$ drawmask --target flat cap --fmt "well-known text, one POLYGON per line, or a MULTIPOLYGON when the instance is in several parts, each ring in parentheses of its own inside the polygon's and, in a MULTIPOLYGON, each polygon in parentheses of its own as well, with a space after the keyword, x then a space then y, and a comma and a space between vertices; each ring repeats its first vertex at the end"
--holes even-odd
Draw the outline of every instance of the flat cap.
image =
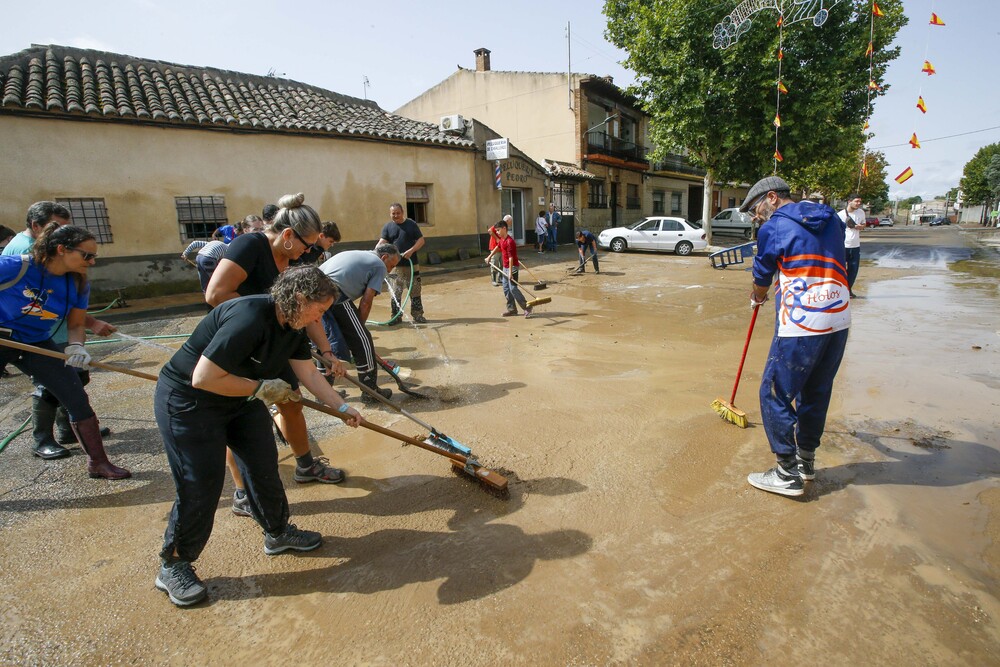
POLYGON ((790 186, 782 178, 775 176, 769 176, 760 180, 751 187, 743 203, 738 210, 741 212, 746 212, 756 205, 762 197, 771 191, 780 192, 790 192, 790 186))

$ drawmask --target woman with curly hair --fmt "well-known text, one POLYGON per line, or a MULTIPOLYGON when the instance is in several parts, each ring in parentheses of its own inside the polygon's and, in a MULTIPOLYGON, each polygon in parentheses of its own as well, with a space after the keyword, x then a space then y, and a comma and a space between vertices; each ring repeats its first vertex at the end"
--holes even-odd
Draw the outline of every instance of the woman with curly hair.
POLYGON ((105 452, 101 429, 77 371, 87 369, 91 357, 84 347, 86 313, 90 291, 87 272, 97 259, 97 244, 94 235, 83 228, 51 222, 45 226, 35 242, 30 256, 6 255, 0 259, 0 334, 13 340, 69 355, 65 362, 48 356, 0 347, 0 366, 12 364, 48 390, 68 412, 71 427, 88 457, 87 469, 90 477, 115 480, 131 477, 130 471, 110 463, 105 452), (68 343, 62 351, 52 340, 52 333, 65 323, 68 343))
POLYGON ((300 393, 281 377, 290 366, 297 380, 324 403, 339 410, 347 424, 355 428, 363 421, 359 413, 345 403, 312 363, 305 326, 318 321, 340 293, 335 284, 316 267, 294 267, 279 275, 268 294, 247 296, 225 301, 205 317, 182 347, 161 370, 153 408, 177 489, 161 553, 161 566, 155 583, 177 606, 193 605, 206 597, 206 588, 195 574, 191 563, 198 558, 209 538, 218 501, 224 485, 227 444, 244 482, 248 510, 265 532, 264 552, 271 556, 288 550, 309 551, 321 545, 320 533, 299 529, 289 522, 289 506, 279 475, 276 448, 267 405, 300 401, 300 393))

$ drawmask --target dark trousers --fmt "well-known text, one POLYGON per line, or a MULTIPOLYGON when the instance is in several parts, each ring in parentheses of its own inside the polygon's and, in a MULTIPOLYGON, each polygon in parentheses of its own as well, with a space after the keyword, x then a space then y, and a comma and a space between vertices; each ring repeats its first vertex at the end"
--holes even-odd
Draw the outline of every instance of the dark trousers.
MULTIPOLYGON (((594 252, 588 257, 592 260, 594 269, 595 271, 599 272, 599 265, 598 258, 596 252, 594 252)), ((585 267, 588 253, 585 251, 581 256, 581 260, 580 265, 578 269, 581 272, 585 272, 585 267)))
POLYGON ((327 312, 332 314, 340 330, 353 357, 358 375, 363 375, 377 370, 374 343, 371 335, 361 318, 357 308, 350 300, 342 303, 332 305, 327 312))
POLYGON ((270 416, 265 405, 259 400, 206 401, 170 387, 160 380, 157 385, 154 401, 154 414, 165 448, 176 489, 175 501, 168 520, 161 557, 171 558, 175 550, 180 558, 190 562, 197 559, 208 541, 226 476, 226 446, 232 450, 243 478, 253 516, 266 532, 277 535, 284 531, 289 517, 288 503, 278 472, 277 455, 270 416))
MULTIPOLYGON (((54 407, 59 407, 60 403, 54 394, 47 389, 37 378, 33 377, 31 379, 36 386, 35 390, 32 395, 44 401, 54 407)), ((83 387, 89 384, 90 380, 90 375, 89 370, 74 369, 79 376, 83 387)), ((54 344, 56 349, 64 353, 67 343, 54 344)))
MULTIPOLYGON (((0 347, 0 367, 11 364, 27 375, 31 376, 33 382, 44 386, 49 393, 65 408, 71 421, 79 422, 95 415, 90 403, 79 374, 75 368, 67 366, 63 360, 4 347, 0 347)), ((63 349, 49 340, 32 344, 37 347, 59 352, 63 349)))
POLYGON ((195 260, 202 291, 206 292, 210 280, 218 264, 218 260, 213 257, 198 255, 195 260))
POLYGON ((848 281, 849 291, 853 291, 853 286, 858 275, 860 263, 860 247, 853 248, 846 248, 847 277, 848 281))
POLYGON ((760 401, 762 421, 772 451, 777 457, 786 458, 795 455, 797 447, 807 451, 814 451, 818 448, 824 429, 834 381, 844 354, 849 330, 845 329, 831 334, 799 337, 774 337, 763 373, 760 388, 760 401))

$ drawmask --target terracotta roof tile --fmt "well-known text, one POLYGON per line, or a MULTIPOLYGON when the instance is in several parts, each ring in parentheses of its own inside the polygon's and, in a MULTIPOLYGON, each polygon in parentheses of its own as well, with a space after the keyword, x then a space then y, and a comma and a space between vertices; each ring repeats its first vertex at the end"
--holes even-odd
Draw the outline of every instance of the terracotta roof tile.
POLYGON ((391 140, 473 147, 473 141, 440 132, 437 126, 387 113, 374 102, 353 98, 290 80, 141 59, 126 55, 54 45, 35 45, 21 52, 0 57, 0 114, 19 113, 65 118, 99 116, 108 121, 137 122, 167 125, 250 129, 263 132, 304 132, 328 135, 364 136, 391 140))

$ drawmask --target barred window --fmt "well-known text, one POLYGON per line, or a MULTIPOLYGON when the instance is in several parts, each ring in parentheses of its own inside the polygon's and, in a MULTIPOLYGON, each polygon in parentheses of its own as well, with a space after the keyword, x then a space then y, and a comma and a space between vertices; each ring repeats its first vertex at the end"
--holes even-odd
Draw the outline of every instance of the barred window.
POLYGON ((224 196, 213 195, 209 196, 195 196, 175 197, 181 241, 210 238, 212 234, 218 227, 229 224, 226 209, 224 196))
POLYGON ((556 210, 565 213, 571 213, 575 211, 575 187, 573 184, 561 183, 554 183, 552 190, 552 203, 556 205, 556 210))
POLYGON ((88 198, 57 198, 56 202, 65 206, 69 210, 72 217, 71 224, 86 229, 93 234, 98 244, 114 243, 104 198, 86 197, 88 198))

